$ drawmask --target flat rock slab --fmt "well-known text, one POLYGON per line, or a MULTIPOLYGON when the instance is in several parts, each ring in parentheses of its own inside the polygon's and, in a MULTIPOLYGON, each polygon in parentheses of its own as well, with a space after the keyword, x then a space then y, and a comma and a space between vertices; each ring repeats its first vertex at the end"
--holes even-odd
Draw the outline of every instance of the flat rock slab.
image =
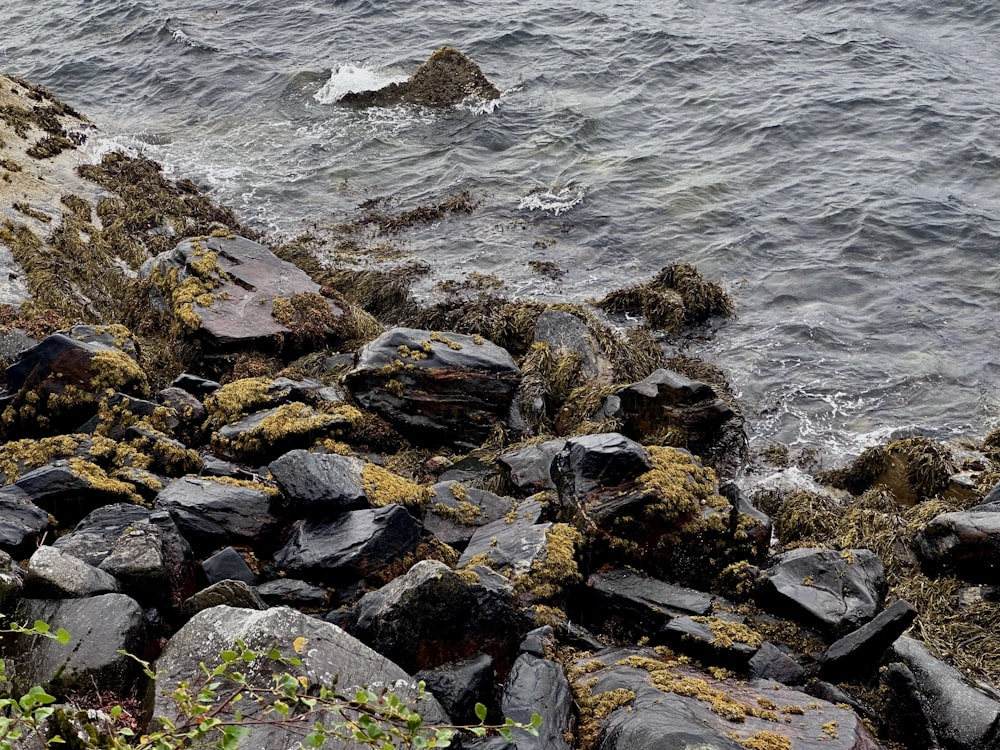
POLYGON ((488 437, 495 424, 506 419, 522 373, 506 350, 480 337, 408 328, 396 328, 385 332, 360 350, 356 367, 345 376, 345 384, 362 407, 374 411, 415 442, 422 445, 454 444, 459 447, 476 447, 488 437))
POLYGON ((523 492, 533 493, 555 488, 551 473, 553 459, 565 446, 566 440, 557 439, 519 449, 500 455, 497 460, 508 471, 512 484, 523 492))
POLYGON ((917 611, 905 600, 899 599, 880 613, 876 617, 832 644, 820 659, 821 675, 827 679, 835 680, 850 676, 858 677, 875 669, 880 662, 883 654, 909 627, 917 617, 917 611))
POLYGON ((435 494, 427 503, 423 521, 426 529, 442 542, 460 550, 464 549, 478 528, 503 517, 514 507, 515 501, 478 488, 468 487, 458 481, 443 481, 431 486, 435 494))
POLYGON ((544 561, 547 554, 547 534, 554 524, 548 523, 536 523, 538 512, 532 512, 527 506, 534 504, 540 508, 540 502, 525 503, 525 511, 514 513, 511 519, 502 518, 487 524, 476 530, 457 564, 461 568, 479 561, 498 571, 521 575, 528 573, 536 561, 544 561))

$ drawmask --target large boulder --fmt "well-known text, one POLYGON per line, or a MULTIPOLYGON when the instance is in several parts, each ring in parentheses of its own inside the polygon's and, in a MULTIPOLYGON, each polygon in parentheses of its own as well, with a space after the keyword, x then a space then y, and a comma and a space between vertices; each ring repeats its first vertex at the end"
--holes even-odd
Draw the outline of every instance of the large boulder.
POLYGON ((973 507, 967 511, 946 513, 937 516, 916 536, 915 544, 924 568, 934 575, 957 575, 967 580, 979 583, 1000 584, 1000 504, 991 503, 973 507))
POLYGON ((400 83, 393 83, 374 91, 349 92, 339 99, 341 103, 353 106, 391 106, 404 103, 433 107, 443 107, 458 104, 469 96, 489 100, 499 98, 501 92, 488 81, 477 64, 460 51, 450 46, 444 46, 434 51, 426 61, 420 65, 410 78, 400 83))
POLYGON ((336 515, 344 511, 365 508, 369 503, 362 481, 362 471, 366 463, 358 458, 333 454, 319 454, 300 449, 289 452, 269 464, 268 469, 283 492, 285 510, 294 517, 326 517, 336 515))
POLYGON ((107 593, 120 593, 120 585, 112 575, 88 564, 69 554, 51 546, 46 545, 38 548, 29 560, 26 568, 25 583, 26 594, 33 598, 78 598, 107 593))
POLYGON ((520 723, 528 724, 533 714, 542 716, 542 723, 537 736, 521 730, 514 730, 514 745, 517 750, 569 750, 572 746, 567 739, 575 730, 574 704, 572 692, 562 667, 557 662, 524 653, 518 657, 504 686, 501 698, 501 711, 504 716, 520 723))
MULTIPOLYGON (((358 687, 389 686, 409 706, 419 712, 427 724, 450 723, 446 714, 429 694, 418 699, 414 679, 396 664, 368 647, 336 626, 308 616, 286 607, 276 607, 264 611, 218 606, 198 613, 173 636, 156 664, 158 677, 152 715, 170 717, 176 713, 176 706, 170 697, 181 682, 197 681, 203 663, 213 666, 221 662, 220 652, 232 649, 238 640, 259 654, 268 654, 274 647, 287 657, 295 656, 303 662, 301 667, 275 663, 263 655, 239 667, 250 687, 268 690, 274 686, 273 674, 287 672, 297 677, 305 690, 336 684, 336 694, 353 697, 358 687)), ((301 737, 301 726, 283 726, 270 720, 252 724, 253 717, 265 718, 262 707, 250 699, 221 712, 221 717, 231 717, 237 707, 250 722, 251 733, 240 746, 251 748, 280 748, 296 746, 301 737)), ((330 714, 320 714, 316 719, 329 723, 339 718, 330 714)), ((342 749, 344 743, 330 742, 326 746, 342 749)))
POLYGON ((362 406, 375 412, 415 442, 423 445, 452 444, 461 448, 478 447, 488 436, 495 425, 506 418, 521 377, 519 368, 507 351, 481 337, 406 328, 395 328, 384 333, 364 347, 359 354, 356 367, 345 376, 345 384, 362 406))

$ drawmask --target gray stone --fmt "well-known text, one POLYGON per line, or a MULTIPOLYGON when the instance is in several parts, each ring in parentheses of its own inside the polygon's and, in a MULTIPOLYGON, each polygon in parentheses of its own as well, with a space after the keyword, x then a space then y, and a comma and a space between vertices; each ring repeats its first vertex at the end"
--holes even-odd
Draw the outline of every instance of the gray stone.
POLYGON ((33 503, 24 491, 14 486, 0 487, 0 550, 7 552, 20 557, 36 547, 37 543, 52 526, 48 513, 33 503))
POLYGON ((343 511, 363 508, 369 505, 367 494, 362 484, 361 472, 365 465, 363 460, 353 457, 334 454, 319 454, 300 449, 289 452, 269 464, 268 469, 282 491, 287 512, 296 518, 312 516, 331 517, 343 511))
POLYGON ((182 616, 189 618, 201 611, 220 605, 258 610, 264 610, 268 607, 255 590, 243 581, 228 579, 213 584, 193 595, 182 604, 182 616))
POLYGON ((257 584, 257 577, 237 551, 231 547, 226 547, 205 560, 202 564, 202 569, 209 584, 213 584, 226 580, 240 580, 251 586, 257 584))
POLYGON ((506 467, 513 485, 522 491, 532 493, 555 488, 551 473, 552 462, 556 455, 560 453, 566 444, 566 440, 556 439, 502 454, 497 460, 502 466, 506 467))
POLYGON ((414 679, 425 682, 428 690, 432 693, 455 723, 462 724, 475 724, 479 722, 474 710, 476 702, 489 706, 493 704, 494 686, 494 668, 493 659, 484 653, 445 663, 435 668, 414 673, 414 679))
POLYGON ((992 584, 1000 583, 1000 509, 986 510, 980 508, 992 508, 992 502, 963 512, 944 513, 934 518, 915 538, 915 544, 924 568, 933 575, 956 575, 973 582, 992 584))
POLYGON ((48 598, 56 599, 85 597, 106 593, 120 593, 120 586, 114 576, 54 547, 45 545, 38 548, 28 561, 25 578, 25 585, 28 596, 39 599, 48 598))
MULTIPOLYGON (((502 518, 485 525, 475 531, 457 564, 458 569, 464 567, 474 558, 484 556, 489 560, 489 567, 501 572, 511 572, 514 576, 528 573, 533 563, 546 559, 547 533, 552 527, 551 523, 535 523, 538 514, 526 507, 527 518, 518 508, 518 512, 509 520, 502 518)), ((534 501, 523 505, 532 505, 540 507, 540 503, 534 501)))
POLYGON ((801 665, 772 643, 765 641, 748 663, 748 674, 751 679, 758 680, 768 680, 788 685, 799 685, 805 681, 806 673, 801 665))
POLYGON ((542 716, 542 724, 536 737, 522 730, 514 730, 514 745, 519 750, 568 750, 572 747, 566 739, 566 735, 575 729, 574 699, 568 682, 561 666, 555 662, 528 654, 522 654, 517 659, 505 684, 501 698, 501 711, 503 715, 521 723, 529 723, 533 713, 542 716))
POLYGON ((149 521, 152 512, 147 508, 136 505, 121 503, 113 503, 94 510, 80 521, 72 532, 55 540, 52 545, 94 566, 99 566, 111 552, 119 537, 130 527, 135 524, 149 521))
POLYGON ((907 630, 917 616, 917 611, 905 600, 899 599, 880 613, 870 621, 838 640, 830 646, 820 659, 821 675, 828 679, 836 679, 849 676, 858 677, 875 669, 879 663, 883 654, 899 636, 907 630))
POLYGON ((478 528, 488 523, 504 517, 515 506, 515 501, 478 488, 468 487, 458 481, 442 481, 432 486, 435 495, 427 502, 423 520, 424 527, 440 541, 459 550, 464 549, 478 528))
POLYGON ((321 608, 325 606, 329 598, 329 591, 322 587, 313 585, 301 580, 284 578, 280 578, 257 585, 257 592, 265 602, 271 605, 289 605, 300 609, 307 608, 321 608))

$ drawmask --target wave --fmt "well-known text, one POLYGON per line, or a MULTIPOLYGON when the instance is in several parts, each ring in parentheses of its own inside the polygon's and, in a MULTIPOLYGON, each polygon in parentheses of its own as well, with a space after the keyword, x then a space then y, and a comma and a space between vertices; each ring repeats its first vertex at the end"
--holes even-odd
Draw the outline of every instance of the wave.
POLYGON ((348 93, 353 93, 376 90, 390 84, 405 81, 407 77, 368 67, 358 64, 347 63, 339 65, 332 69, 330 77, 312 97, 323 105, 335 103, 348 93))

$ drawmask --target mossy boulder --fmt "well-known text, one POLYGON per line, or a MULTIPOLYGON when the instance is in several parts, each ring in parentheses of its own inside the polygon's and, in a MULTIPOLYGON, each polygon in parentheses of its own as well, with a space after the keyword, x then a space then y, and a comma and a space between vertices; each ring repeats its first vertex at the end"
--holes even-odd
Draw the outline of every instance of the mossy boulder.
POLYGON ((434 51, 426 61, 420 65, 410 78, 401 83, 393 83, 375 91, 349 92, 339 100, 342 104, 354 106, 392 106, 403 103, 435 107, 451 106, 459 103, 468 97, 475 97, 488 100, 499 98, 500 92, 485 76, 479 66, 460 51, 450 46, 444 46, 434 51))

